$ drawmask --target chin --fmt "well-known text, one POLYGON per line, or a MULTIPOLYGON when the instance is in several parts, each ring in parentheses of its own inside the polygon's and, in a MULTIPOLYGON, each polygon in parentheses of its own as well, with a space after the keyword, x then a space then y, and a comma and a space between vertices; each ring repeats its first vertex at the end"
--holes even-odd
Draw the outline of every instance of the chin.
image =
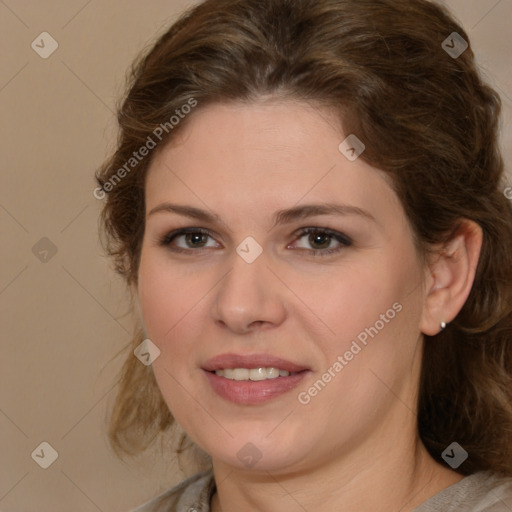
POLYGON ((299 443, 292 442, 293 438, 289 434, 289 430, 285 431, 286 437, 280 439, 279 435, 269 434, 275 427, 274 423, 271 428, 265 429, 265 433, 248 429, 245 435, 239 434, 234 438, 227 438, 222 442, 210 442, 203 444, 203 450, 210 454, 214 462, 218 462, 240 470, 255 472, 269 472, 278 473, 294 467, 296 469, 304 459, 309 451, 303 441, 299 443))

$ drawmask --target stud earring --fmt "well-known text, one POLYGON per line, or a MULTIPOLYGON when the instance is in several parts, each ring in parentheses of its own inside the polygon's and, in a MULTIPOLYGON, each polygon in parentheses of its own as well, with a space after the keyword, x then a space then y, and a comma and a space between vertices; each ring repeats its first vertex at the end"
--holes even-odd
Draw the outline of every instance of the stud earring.
POLYGON ((441 330, 444 330, 446 327, 447 326, 446 322, 442 321, 440 324, 441 330))

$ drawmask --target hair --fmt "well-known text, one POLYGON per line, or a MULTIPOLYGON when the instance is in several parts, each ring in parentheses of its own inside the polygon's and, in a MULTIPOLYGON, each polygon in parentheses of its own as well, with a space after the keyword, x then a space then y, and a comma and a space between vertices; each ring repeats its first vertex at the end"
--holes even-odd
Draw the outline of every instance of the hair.
MULTIPOLYGON (((106 199, 100 219, 105 247, 129 287, 136 286, 145 214, 144 181, 155 152, 171 140, 204 105, 222 102, 255 102, 268 95, 281 99, 316 102, 334 111, 346 134, 355 134, 367 146, 360 158, 388 174, 412 227, 420 256, 426 256, 453 236, 463 219, 474 220, 483 230, 483 243, 472 291, 455 320, 436 336, 425 336, 418 400, 418 434, 432 457, 442 463, 441 453, 456 440, 470 455, 457 471, 465 476, 484 469, 512 476, 512 207, 504 193, 504 166, 498 143, 501 102, 497 93, 482 80, 470 45, 457 59, 446 52, 442 44, 454 31, 469 43, 469 36, 444 7, 428 0, 207 0, 184 13, 132 66, 126 95, 118 110, 119 138, 115 152, 96 173, 96 180, 106 199), (145 158, 134 159, 134 153, 151 140, 156 147, 145 158), (188 105, 198 106, 175 122, 169 120, 188 105)), ((118 455, 140 453, 175 422, 157 386, 152 369, 141 364, 131 352, 145 337, 140 329, 129 343, 130 351, 119 376, 119 390, 109 419, 109 441, 118 455)))

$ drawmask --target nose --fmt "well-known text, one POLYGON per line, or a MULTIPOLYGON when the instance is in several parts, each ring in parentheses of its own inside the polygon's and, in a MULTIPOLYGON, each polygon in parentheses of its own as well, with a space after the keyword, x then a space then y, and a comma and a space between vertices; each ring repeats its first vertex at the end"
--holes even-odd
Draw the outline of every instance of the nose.
POLYGON ((285 298, 282 284, 269 269, 267 260, 263 254, 254 262, 248 263, 234 253, 232 268, 216 289, 216 296, 212 306, 212 317, 217 324, 237 334, 243 334, 279 326, 286 318, 285 298))

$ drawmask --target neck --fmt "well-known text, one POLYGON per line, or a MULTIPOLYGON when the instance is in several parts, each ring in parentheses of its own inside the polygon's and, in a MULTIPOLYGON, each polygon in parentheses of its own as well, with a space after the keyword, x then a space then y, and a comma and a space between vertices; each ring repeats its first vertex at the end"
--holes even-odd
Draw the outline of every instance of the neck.
POLYGON ((328 464, 322 463, 312 470, 304 471, 273 472, 265 471, 254 472, 242 471, 214 460, 213 466, 217 489, 212 501, 212 512, 231 512, 236 510, 278 512, 285 510, 292 512, 303 512, 310 509, 319 512, 336 510, 350 512, 387 512, 391 510, 410 512, 438 492, 462 479, 461 475, 440 465, 431 458, 421 441, 417 437, 413 439, 413 448, 401 437, 400 442, 380 443, 380 453, 366 444, 360 447, 360 451, 344 456, 342 460, 333 460, 328 464))

